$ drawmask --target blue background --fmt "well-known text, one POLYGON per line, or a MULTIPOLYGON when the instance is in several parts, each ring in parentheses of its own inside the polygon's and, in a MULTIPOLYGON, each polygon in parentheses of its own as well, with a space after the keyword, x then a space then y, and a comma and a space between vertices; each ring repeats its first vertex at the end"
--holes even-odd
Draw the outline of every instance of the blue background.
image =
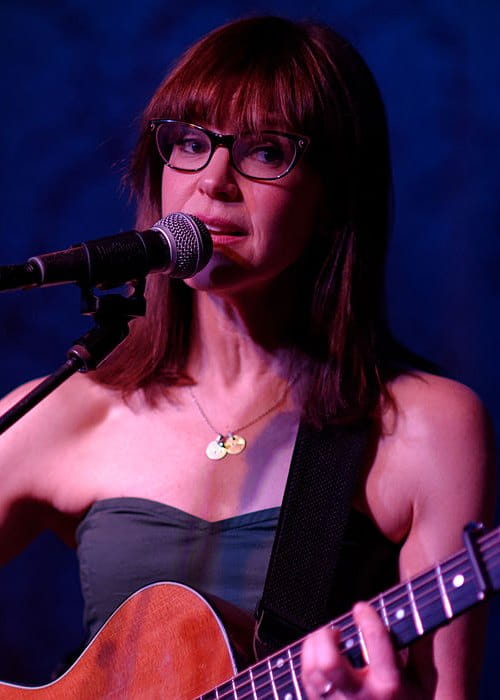
MULTIPOLYGON (((276 13, 295 18, 314 17, 331 23, 358 47, 377 77, 388 109, 395 176, 396 216, 388 272, 389 308, 392 326, 402 341, 445 368, 445 373, 473 387, 485 401, 500 436, 499 310, 500 292, 500 211, 498 166, 500 153, 500 62, 499 58, 500 6, 497 0, 358 0, 303 3, 284 2, 190 2, 188 6, 163 0, 100 0, 3 0, 0 10, 1 91, 0 220, 0 262, 4 264, 24 261, 29 255, 67 247, 71 243, 132 228, 134 214, 119 183, 136 134, 137 117, 174 58, 193 41, 213 27, 243 14, 276 13)), ((63 650, 79 644, 81 603, 73 554, 48 533, 0 572, 0 677, 36 683, 43 682, 63 650)), ((1 394, 32 377, 49 373, 64 361, 66 348, 89 324, 79 316, 79 296, 75 287, 63 287, 0 295, 1 394)), ((489 636, 481 699, 498 698, 500 607, 497 598, 491 607, 489 636)))

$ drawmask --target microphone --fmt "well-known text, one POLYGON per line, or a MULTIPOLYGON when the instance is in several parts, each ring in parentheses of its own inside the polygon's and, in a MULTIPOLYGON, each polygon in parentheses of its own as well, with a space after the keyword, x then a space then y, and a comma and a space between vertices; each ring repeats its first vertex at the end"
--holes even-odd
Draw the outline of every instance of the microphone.
POLYGON ((81 243, 64 250, 30 257, 25 264, 0 266, 0 291, 74 283, 90 287, 112 288, 142 277, 151 272, 161 271, 174 278, 191 278, 207 264, 212 253, 212 239, 205 224, 196 217, 181 213, 173 213, 160 220, 146 231, 130 231, 81 243))

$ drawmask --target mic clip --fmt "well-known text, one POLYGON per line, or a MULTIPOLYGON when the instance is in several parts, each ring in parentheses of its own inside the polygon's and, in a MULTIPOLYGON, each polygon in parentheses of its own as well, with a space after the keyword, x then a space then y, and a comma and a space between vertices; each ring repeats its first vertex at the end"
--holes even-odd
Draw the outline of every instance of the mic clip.
POLYGON ((145 278, 141 278, 129 284, 133 292, 127 296, 112 294, 97 295, 89 286, 81 286, 81 314, 93 317, 95 324, 87 333, 75 341, 68 351, 66 362, 38 385, 0 417, 0 435, 4 432, 77 371, 85 373, 96 369, 102 361, 108 357, 129 334, 129 322, 135 318, 145 314, 146 302, 144 295, 145 285, 145 278))
POLYGON ((133 291, 126 296, 114 293, 96 294, 95 289, 85 286, 81 286, 81 314, 93 318, 95 325, 85 334, 74 342, 67 353, 68 360, 77 360, 79 364, 78 371, 85 372, 94 370, 128 335, 130 321, 137 317, 144 316, 146 311, 145 288, 145 277, 133 282, 127 286, 133 291))

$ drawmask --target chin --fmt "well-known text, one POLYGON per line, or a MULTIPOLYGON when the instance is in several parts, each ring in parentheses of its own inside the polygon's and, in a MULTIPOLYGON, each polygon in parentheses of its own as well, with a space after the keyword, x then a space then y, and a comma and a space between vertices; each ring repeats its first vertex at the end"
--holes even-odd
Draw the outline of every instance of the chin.
POLYGON ((208 292, 228 298, 244 294, 261 292, 267 285, 266 280, 254 269, 230 259, 221 252, 216 251, 205 268, 191 278, 183 280, 192 290, 208 292))
POLYGON ((193 289, 201 291, 222 291, 232 287, 241 280, 243 271, 241 267, 222 253, 216 250, 205 267, 193 277, 184 280, 187 285, 193 289))

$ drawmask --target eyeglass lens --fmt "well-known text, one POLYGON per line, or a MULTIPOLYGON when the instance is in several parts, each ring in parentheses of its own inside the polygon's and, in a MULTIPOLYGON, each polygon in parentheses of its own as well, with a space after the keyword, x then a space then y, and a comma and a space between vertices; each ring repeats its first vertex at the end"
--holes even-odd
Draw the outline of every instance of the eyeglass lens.
MULTIPOLYGON (((250 177, 265 179, 273 179, 281 176, 290 168, 296 156, 296 143, 285 135, 266 132, 261 133, 248 133, 235 137, 232 147, 232 157, 234 165, 241 173, 250 177)), ((185 124, 173 122, 166 122, 158 125, 156 137, 160 156, 173 168, 188 171, 200 170, 208 163, 212 152, 212 145, 210 137, 204 130, 185 124)))

